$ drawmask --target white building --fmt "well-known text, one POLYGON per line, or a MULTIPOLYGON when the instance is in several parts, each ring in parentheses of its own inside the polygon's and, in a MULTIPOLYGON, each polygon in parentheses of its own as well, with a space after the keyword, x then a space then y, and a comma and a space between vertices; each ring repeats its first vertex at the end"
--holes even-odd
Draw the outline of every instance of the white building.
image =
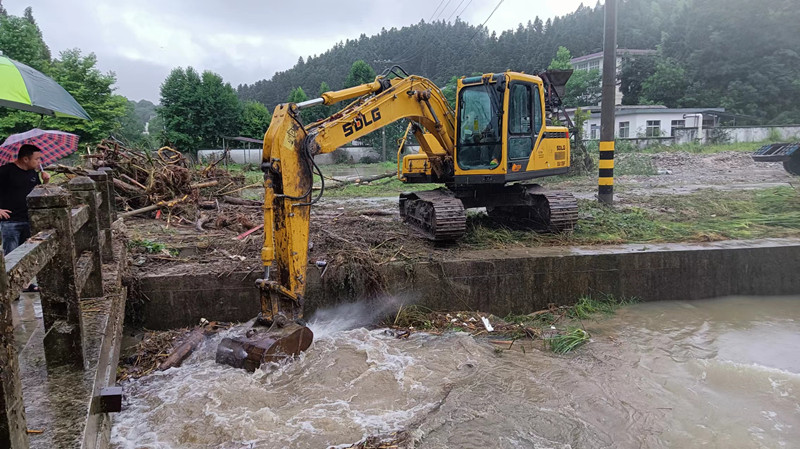
MULTIPOLYGON (((598 69, 602 75, 604 52, 599 52, 571 59, 570 61, 575 71, 579 70, 588 71, 598 69)), ((628 56, 652 56, 657 54, 657 50, 631 49, 617 49, 617 59, 616 63, 617 75, 619 74, 623 57, 628 56)), ((622 101, 622 94, 618 84, 616 89, 615 104, 620 105, 622 101)))
MULTIPOLYGON (((700 130, 718 126, 718 116, 714 113, 723 113, 725 108, 680 108, 672 109, 657 105, 636 105, 634 106, 617 106, 615 116, 615 137, 623 139, 628 138, 649 138, 670 137, 674 135, 676 129, 693 128, 700 130)), ((580 109, 591 112, 591 117, 584 123, 584 135, 586 139, 595 140, 600 138, 601 110, 599 106, 588 106, 580 109)), ((565 111, 574 119, 575 108, 570 108, 565 111)))

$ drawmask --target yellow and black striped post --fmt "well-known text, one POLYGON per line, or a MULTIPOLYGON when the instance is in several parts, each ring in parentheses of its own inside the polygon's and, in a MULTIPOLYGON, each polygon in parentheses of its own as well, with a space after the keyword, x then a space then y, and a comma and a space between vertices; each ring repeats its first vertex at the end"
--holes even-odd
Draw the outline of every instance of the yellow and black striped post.
POLYGON ((612 140, 610 141, 601 141, 600 145, 598 189, 598 197, 601 202, 608 204, 613 203, 614 165, 614 146, 615 142, 612 140))
POLYGON ((613 195, 614 143, 616 91, 616 34, 617 0, 606 0, 604 6, 605 22, 602 83, 601 112, 601 131, 599 148, 600 152, 598 187, 598 200, 602 203, 609 205, 613 203, 613 195))

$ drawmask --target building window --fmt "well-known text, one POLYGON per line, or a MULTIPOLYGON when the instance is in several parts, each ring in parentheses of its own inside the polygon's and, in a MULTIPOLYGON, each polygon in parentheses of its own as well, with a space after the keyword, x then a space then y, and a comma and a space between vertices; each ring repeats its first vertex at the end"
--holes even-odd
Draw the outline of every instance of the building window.
POLYGON ((623 138, 628 138, 630 135, 630 123, 626 121, 627 122, 619 122, 619 126, 618 137, 623 138))
POLYGON ((588 69, 589 71, 594 70, 600 70, 600 60, 595 60, 588 63, 588 69))
POLYGON ((661 124, 661 120, 648 120, 646 128, 646 137, 659 137, 661 134, 661 130, 660 128, 661 124))
POLYGON ((600 125, 592 124, 590 127, 590 139, 595 140, 599 138, 598 134, 599 134, 600 125))
POLYGON ((677 128, 684 128, 685 126, 685 120, 672 120, 671 123, 671 136, 675 136, 676 127, 677 128))

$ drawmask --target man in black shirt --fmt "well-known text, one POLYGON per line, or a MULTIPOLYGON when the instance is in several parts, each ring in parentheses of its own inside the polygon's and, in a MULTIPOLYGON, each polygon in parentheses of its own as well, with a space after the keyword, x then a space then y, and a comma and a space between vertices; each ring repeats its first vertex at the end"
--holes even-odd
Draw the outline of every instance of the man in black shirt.
POLYGON ((40 167, 41 151, 35 145, 25 144, 20 147, 16 161, 0 166, 0 226, 2 230, 3 252, 7 254, 15 249, 30 237, 30 226, 26 198, 36 185, 49 182, 50 176, 42 171, 42 179, 41 183, 36 169, 40 167))

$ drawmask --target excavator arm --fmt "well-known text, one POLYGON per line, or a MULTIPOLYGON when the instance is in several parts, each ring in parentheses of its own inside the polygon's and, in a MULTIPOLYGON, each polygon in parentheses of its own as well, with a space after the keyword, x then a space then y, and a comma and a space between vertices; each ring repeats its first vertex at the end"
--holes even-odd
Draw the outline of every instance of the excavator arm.
POLYGON ((416 75, 403 78, 387 79, 380 76, 373 82, 340 91, 324 93, 321 98, 298 104, 282 104, 276 107, 271 124, 265 136, 263 149, 262 168, 265 172, 264 228, 265 232, 262 260, 268 274, 271 266, 274 270, 272 280, 267 275, 262 282, 270 297, 262 296, 262 317, 271 322, 280 313, 293 320, 301 319, 306 278, 310 205, 315 201, 312 197, 313 172, 318 170, 313 161, 313 156, 331 152, 340 147, 400 119, 407 118, 425 128, 433 141, 428 147, 432 161, 452 157, 455 139, 454 114, 442 93, 431 81, 416 75), (318 104, 329 104, 350 99, 357 96, 361 97, 341 111, 330 117, 304 127, 299 120, 300 109, 318 104))
POLYGON ((418 76, 391 78, 380 76, 373 82, 338 91, 324 93, 320 98, 296 104, 290 103, 277 105, 264 139, 261 169, 264 173, 264 241, 261 253, 265 276, 256 282, 261 292, 261 310, 257 321, 272 327, 264 334, 235 339, 224 339, 217 351, 217 362, 253 370, 264 362, 299 353, 310 345, 313 335, 303 322, 304 295, 307 282, 310 208, 324 192, 324 180, 313 159, 315 155, 327 153, 398 120, 405 118, 415 123, 422 150, 430 159, 434 171, 444 171, 446 158, 452 158, 455 142, 455 114, 439 88, 429 80, 418 76), (306 126, 300 120, 300 109, 321 104, 328 105, 352 99, 357 99, 336 114, 306 126), (316 197, 312 189, 315 171, 320 177, 323 187, 316 197), (422 127, 427 131, 422 139, 422 127))

